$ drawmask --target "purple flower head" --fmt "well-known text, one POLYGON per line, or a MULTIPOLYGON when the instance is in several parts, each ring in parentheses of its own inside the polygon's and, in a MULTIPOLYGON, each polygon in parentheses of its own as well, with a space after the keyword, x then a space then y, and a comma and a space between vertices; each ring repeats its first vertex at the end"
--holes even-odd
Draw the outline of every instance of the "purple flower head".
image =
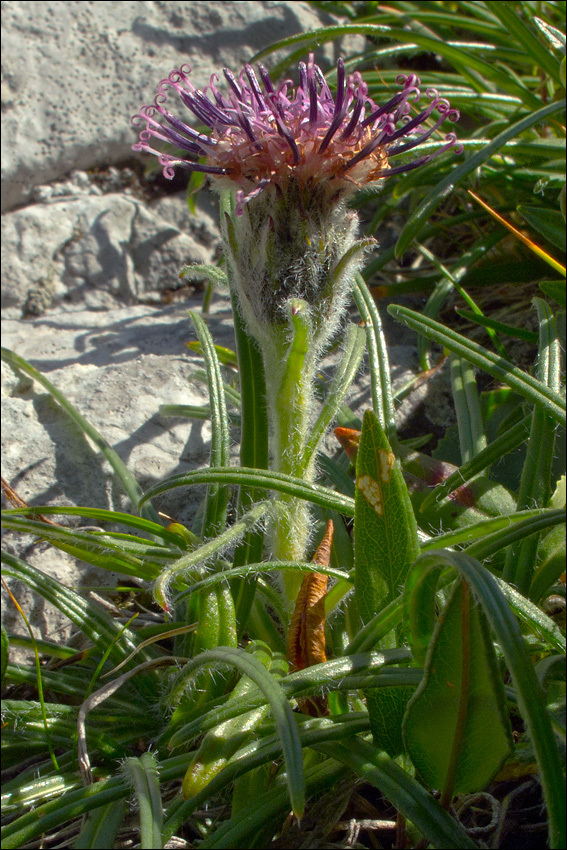
POLYGON ((202 92, 189 80, 190 66, 184 65, 160 82, 154 104, 145 106, 131 119, 134 126, 143 126, 133 150, 148 152, 158 156, 165 177, 171 179, 177 166, 209 174, 223 185, 229 183, 237 189, 238 210, 271 183, 284 189, 292 176, 304 188, 327 180, 339 194, 349 193, 365 184, 418 167, 451 147, 462 152, 453 131, 445 136, 445 143, 433 152, 396 165, 395 157, 417 147, 434 133, 445 120, 456 121, 460 114, 434 89, 428 88, 425 93, 429 101, 418 113, 410 114, 421 96, 420 79, 415 75, 401 75, 396 79, 402 88, 385 104, 379 107, 368 95, 368 87, 359 72, 346 76, 342 58, 337 61, 337 90, 334 98, 321 70, 310 53, 307 64, 299 63, 299 85, 294 89, 291 79, 274 86, 266 69, 259 65, 259 79, 250 65, 245 65, 237 80, 228 69, 224 69, 224 93, 218 89, 219 77, 214 73, 202 92), (175 93, 207 131, 199 132, 181 120, 167 108, 168 95, 175 93), (185 153, 176 156, 161 150, 154 140, 171 145, 185 153))

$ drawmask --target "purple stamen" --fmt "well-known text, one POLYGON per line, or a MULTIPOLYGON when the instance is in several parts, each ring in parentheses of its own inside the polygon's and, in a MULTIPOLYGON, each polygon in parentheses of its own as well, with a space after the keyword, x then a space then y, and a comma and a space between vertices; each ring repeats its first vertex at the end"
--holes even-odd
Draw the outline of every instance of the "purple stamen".
POLYGON ((245 67, 252 91, 260 108, 261 111, 266 111, 268 108, 264 99, 257 79, 253 69, 248 63, 245 67))
POLYGON ((445 120, 455 121, 459 114, 431 87, 425 91, 431 102, 414 117, 410 116, 410 99, 419 100, 421 82, 416 75, 401 75, 396 79, 402 88, 380 107, 368 95, 368 87, 358 71, 346 77, 343 59, 337 61, 337 86, 334 98, 322 71, 310 53, 307 63, 299 63, 299 86, 294 89, 292 81, 284 80, 275 88, 266 67, 259 65, 259 79, 250 65, 245 65, 238 78, 226 67, 223 73, 229 92, 225 96, 216 88, 220 77, 212 73, 209 85, 200 91, 190 82, 191 66, 183 65, 160 82, 154 106, 144 106, 132 120, 133 125, 142 125, 135 149, 151 153, 159 157, 165 177, 171 178, 176 167, 231 178, 238 190, 239 208, 257 195, 269 184, 277 184, 283 192, 292 170, 298 180, 311 187, 318 181, 336 181, 336 198, 343 192, 351 192, 360 184, 415 168, 450 148, 457 150, 455 134, 446 135, 446 143, 433 153, 392 168, 387 165, 389 159, 417 147, 431 137, 445 120), (172 88, 197 120, 209 128, 210 133, 199 133, 165 107, 172 88), (173 145, 187 155, 187 159, 162 152, 151 147, 153 139, 173 145), (425 122, 435 113, 433 125, 427 129, 425 122), (366 160, 368 165, 353 172, 354 167, 366 160), (192 160, 206 157, 204 164, 192 160))
POLYGON ((337 96, 335 104, 335 115, 328 130, 319 147, 319 152, 322 153, 328 146, 330 142, 342 123, 346 115, 348 107, 345 95, 345 84, 344 86, 345 75, 344 62, 339 58, 337 65, 337 96))

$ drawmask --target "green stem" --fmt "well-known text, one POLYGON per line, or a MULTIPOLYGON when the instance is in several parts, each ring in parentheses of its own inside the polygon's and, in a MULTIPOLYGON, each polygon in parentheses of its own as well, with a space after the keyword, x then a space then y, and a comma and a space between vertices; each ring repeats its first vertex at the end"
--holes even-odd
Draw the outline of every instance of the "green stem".
MULTIPOLYGON (((290 302, 290 322, 293 338, 287 351, 281 379, 272 385, 272 402, 269 406, 273 435, 273 467, 275 471, 287 473, 311 482, 314 468, 312 458, 306 465, 304 460, 311 406, 313 361, 309 356, 311 331, 309 311, 305 302, 297 299, 290 302)), ((278 494, 274 506, 275 511, 272 533, 272 556, 279 560, 304 560, 308 536, 308 507, 304 501, 284 494, 278 494)), ((288 571, 282 576, 288 606, 292 605, 298 593, 301 581, 301 574, 288 571)), ((268 382, 271 371, 267 368, 268 382)))

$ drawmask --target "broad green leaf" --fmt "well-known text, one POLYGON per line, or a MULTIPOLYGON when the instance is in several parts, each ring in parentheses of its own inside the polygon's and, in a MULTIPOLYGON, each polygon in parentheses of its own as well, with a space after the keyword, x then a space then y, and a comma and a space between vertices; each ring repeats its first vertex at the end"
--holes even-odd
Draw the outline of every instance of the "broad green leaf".
POLYGON ((552 298, 563 307, 567 307, 567 297, 565 285, 564 281, 541 281, 538 285, 544 294, 552 298))
POLYGON ((460 573, 471 588, 477 602, 481 605, 505 659, 515 691, 517 702, 533 746, 548 812, 551 848, 561 848, 565 846, 566 834, 565 785, 564 768, 553 732, 544 694, 537 679, 531 656, 531 651, 520 630, 515 613, 523 617, 522 608, 526 609, 528 604, 537 611, 539 610, 501 580, 497 579, 478 561, 463 552, 438 550, 422 555, 418 558, 408 579, 408 585, 413 584, 414 577, 439 567, 452 567, 460 573), (511 602, 515 610, 511 610, 511 602))
POLYGON ((517 210, 522 216, 535 230, 546 238, 551 243, 564 251, 566 250, 565 221, 560 211, 524 205, 518 205, 517 210))
POLYGON ((537 553, 538 566, 531 583, 529 591, 529 598, 536 602, 545 597, 551 586, 557 582, 566 569, 566 532, 565 525, 561 524, 551 529, 544 535, 540 541, 537 553))
MULTIPOLYGON (((365 412, 357 457, 354 532, 355 584, 355 598, 364 624, 394 599, 419 551, 416 522, 400 464, 392 452, 385 434, 373 411, 365 412)), ((412 692, 407 687, 387 691, 373 690, 365 692, 375 742, 393 757, 402 752, 401 723, 406 703, 412 692)))
POLYGON ((442 790, 447 803, 455 794, 481 790, 490 780, 512 749, 511 731, 505 712, 505 695, 489 633, 482 613, 472 599, 468 586, 459 581, 437 623, 428 649, 424 678, 409 703, 404 721, 404 737, 407 749, 420 776, 430 787, 442 790))
POLYGON ((367 622, 382 607, 394 598, 411 565, 419 553, 417 526, 400 464, 395 458, 382 428, 373 412, 365 411, 362 432, 357 457, 355 507, 355 592, 358 608, 363 622, 367 622))

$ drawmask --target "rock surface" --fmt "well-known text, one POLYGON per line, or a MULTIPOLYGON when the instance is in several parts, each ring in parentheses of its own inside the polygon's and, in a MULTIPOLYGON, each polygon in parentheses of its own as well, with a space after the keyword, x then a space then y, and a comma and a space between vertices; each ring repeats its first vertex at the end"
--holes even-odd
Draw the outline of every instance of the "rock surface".
POLYGON ((258 51, 287 36, 335 22, 333 17, 318 12, 304 2, 202 2, 154 2, 147 0, 105 0, 99 2, 11 0, 2 4, 2 101, 3 123, 2 167, 2 211, 29 200, 33 187, 64 176, 73 170, 112 165, 131 156, 133 137, 129 119, 142 105, 152 101, 159 80, 184 63, 193 64, 193 80, 198 87, 208 84, 210 75, 226 65, 237 69, 258 51))

